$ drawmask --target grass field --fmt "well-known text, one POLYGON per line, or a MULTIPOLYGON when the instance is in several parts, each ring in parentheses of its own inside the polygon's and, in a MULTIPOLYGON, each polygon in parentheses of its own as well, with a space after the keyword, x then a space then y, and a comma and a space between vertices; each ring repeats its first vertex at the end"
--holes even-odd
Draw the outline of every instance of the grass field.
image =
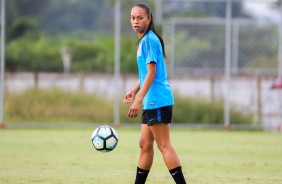
MULTIPOLYGON (((83 129, 6 129, 0 130, 0 184, 27 184, 31 183, 50 184, 128 184, 133 183, 135 175, 135 170, 139 152, 138 144, 139 134, 139 129, 118 129, 119 137, 119 142, 116 149, 112 152, 108 153, 99 153, 92 146, 90 139, 92 129, 87 128, 83 129)), ((172 129, 171 134, 173 144, 181 159, 185 176, 189 183, 200 184, 278 184, 282 183, 282 135, 278 133, 262 132, 236 132, 188 130, 172 129)), ((154 163, 148 178, 148 184, 170 184, 174 183, 164 164, 160 153, 156 150, 154 163)))

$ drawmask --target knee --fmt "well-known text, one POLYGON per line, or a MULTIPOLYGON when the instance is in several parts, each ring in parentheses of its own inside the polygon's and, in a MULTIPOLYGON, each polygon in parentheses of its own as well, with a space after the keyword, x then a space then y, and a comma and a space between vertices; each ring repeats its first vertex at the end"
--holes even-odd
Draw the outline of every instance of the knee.
POLYGON ((146 141, 140 140, 139 142, 139 146, 141 150, 141 151, 145 152, 149 152, 153 150, 153 143, 148 142, 146 141))
POLYGON ((157 146, 161 153, 164 153, 170 150, 171 149, 171 145, 168 143, 164 143, 166 142, 162 143, 158 143, 157 146))

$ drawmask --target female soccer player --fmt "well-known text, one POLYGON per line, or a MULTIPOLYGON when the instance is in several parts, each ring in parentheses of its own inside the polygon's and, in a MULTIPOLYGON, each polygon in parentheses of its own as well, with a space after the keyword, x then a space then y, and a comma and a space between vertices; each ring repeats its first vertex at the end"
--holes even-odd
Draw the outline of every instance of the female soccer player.
POLYGON ((123 101, 125 103, 129 103, 133 102, 128 112, 128 117, 132 118, 136 118, 142 103, 143 103, 141 134, 139 142, 140 148, 140 155, 138 163, 135 184, 145 184, 149 172, 153 162, 154 152, 153 145, 155 140, 156 141, 158 148, 161 152, 165 163, 174 180, 178 184, 186 184, 182 171, 179 159, 170 141, 170 126, 172 115, 172 108, 174 103, 174 99, 172 91, 167 79, 167 73, 165 63, 165 52, 163 40, 154 27, 153 17, 149 7, 144 4, 136 4, 131 11, 131 23, 133 30, 137 33, 139 38, 137 56, 139 79, 130 91, 125 94, 123 101))

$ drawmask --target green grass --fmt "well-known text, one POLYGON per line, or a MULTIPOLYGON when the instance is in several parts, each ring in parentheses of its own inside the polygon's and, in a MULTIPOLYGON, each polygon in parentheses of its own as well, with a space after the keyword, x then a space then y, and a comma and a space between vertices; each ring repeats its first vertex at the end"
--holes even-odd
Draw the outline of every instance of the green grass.
MULTIPOLYGON (((109 153, 99 153, 92 146, 90 139, 92 129, 6 129, 0 130, 0 183, 5 184, 34 183, 47 184, 51 183, 56 184, 129 184, 134 182, 136 164, 139 154, 138 142, 140 131, 135 129, 118 129, 119 137, 119 142, 116 149, 109 153)), ((198 131, 172 129, 171 134, 173 144, 182 162, 184 174, 189 183, 202 184, 250 184, 277 184, 282 182, 282 135, 277 133, 263 132, 250 132, 198 131)), ((148 178, 148 184, 172 184, 174 183, 164 164, 160 153, 156 150, 154 163, 148 178)))

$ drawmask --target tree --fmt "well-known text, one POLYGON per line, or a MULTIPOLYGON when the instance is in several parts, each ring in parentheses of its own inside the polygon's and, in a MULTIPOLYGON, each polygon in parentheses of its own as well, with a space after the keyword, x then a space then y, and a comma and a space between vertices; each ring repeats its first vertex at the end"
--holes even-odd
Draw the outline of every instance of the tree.
POLYGON ((19 18, 12 22, 12 24, 8 27, 7 34, 7 42, 8 42, 13 39, 16 39, 23 36, 29 32, 34 29, 35 25, 34 21, 32 19, 26 18, 19 18))
POLYGON ((7 26, 8 26, 12 25, 14 21, 18 18, 25 17, 27 17, 31 19, 36 19, 40 13, 41 12, 43 12, 47 7, 47 6, 50 2, 50 0, 8 0, 6 4, 7 11, 7 26))

